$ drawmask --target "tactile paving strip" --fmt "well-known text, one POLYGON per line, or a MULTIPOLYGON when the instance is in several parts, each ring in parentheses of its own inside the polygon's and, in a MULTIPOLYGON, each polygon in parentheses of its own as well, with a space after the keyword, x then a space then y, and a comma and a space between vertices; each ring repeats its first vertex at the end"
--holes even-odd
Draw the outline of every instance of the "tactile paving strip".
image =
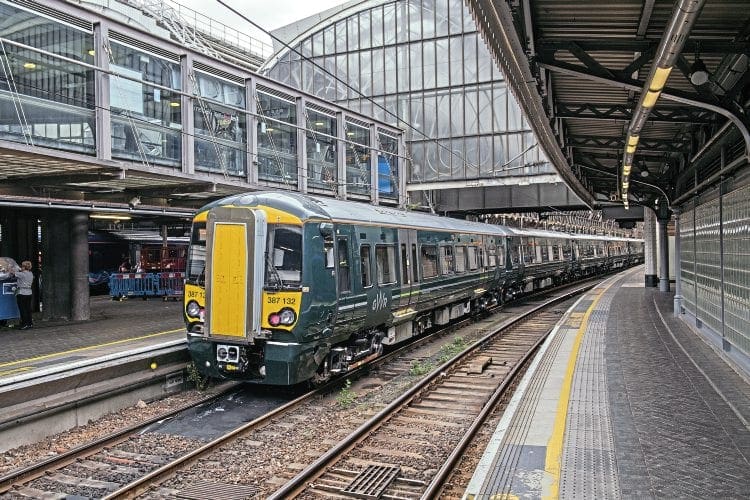
POLYGON ((611 414, 609 410, 604 350, 607 316, 607 311, 618 286, 613 286, 603 294, 591 314, 582 340, 574 374, 568 410, 568 420, 565 433, 560 481, 560 498, 621 498, 616 466, 611 414))

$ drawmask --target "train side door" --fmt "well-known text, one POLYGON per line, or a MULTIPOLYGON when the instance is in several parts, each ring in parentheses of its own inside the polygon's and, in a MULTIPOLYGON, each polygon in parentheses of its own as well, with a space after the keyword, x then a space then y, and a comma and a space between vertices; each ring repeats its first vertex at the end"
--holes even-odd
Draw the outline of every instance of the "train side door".
POLYGON ((345 226, 340 228, 336 233, 336 264, 335 268, 336 276, 337 295, 338 299, 337 304, 336 324, 347 331, 351 322, 355 302, 352 291, 352 282, 353 278, 352 267, 353 262, 352 255, 352 244, 351 231, 345 226))
POLYGON ((416 271, 417 262, 416 257, 417 239, 416 230, 400 229, 398 231, 400 271, 400 276, 401 290, 398 304, 399 308, 405 308, 416 303, 416 294, 418 290, 418 275, 416 271))

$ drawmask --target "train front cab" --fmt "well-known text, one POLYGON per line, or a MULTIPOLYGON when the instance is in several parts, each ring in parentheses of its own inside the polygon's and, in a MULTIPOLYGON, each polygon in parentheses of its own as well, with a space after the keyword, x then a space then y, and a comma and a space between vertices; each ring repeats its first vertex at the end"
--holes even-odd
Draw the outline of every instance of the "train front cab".
MULTIPOLYGON (((292 384, 306 377, 312 363, 314 356, 308 345, 298 342, 295 334, 303 306, 302 265, 303 227, 299 219, 279 211, 246 207, 216 207, 195 217, 185 292, 185 312, 188 331, 188 346, 196 366, 202 373, 210 377, 261 381, 267 384, 292 384), (267 224, 269 210, 275 224, 267 224)), ((321 260, 324 246, 320 242, 321 260)))

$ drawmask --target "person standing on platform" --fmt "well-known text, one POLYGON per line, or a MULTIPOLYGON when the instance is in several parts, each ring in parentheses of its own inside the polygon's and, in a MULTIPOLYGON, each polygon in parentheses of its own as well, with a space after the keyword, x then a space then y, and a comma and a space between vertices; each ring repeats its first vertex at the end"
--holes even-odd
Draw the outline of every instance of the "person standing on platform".
POLYGON ((32 304, 32 286, 34 277, 31 271, 32 265, 30 261, 26 260, 21 263, 20 269, 15 275, 17 282, 17 293, 16 297, 20 314, 20 329, 25 330, 33 327, 31 310, 32 304))

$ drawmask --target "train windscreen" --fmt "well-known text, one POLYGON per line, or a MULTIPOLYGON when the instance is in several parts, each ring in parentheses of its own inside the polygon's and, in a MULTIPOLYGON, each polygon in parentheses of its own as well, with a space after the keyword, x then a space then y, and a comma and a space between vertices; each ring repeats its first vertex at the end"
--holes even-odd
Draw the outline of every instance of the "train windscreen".
POLYGON ((206 249, 206 222, 197 222, 193 224, 191 235, 191 239, 188 258, 186 282, 194 284, 203 285, 205 281, 206 249))
POLYGON ((302 258, 302 232, 300 227, 268 224, 268 248, 266 264, 265 286, 270 287, 286 288, 291 287, 298 287, 301 282, 302 258))

